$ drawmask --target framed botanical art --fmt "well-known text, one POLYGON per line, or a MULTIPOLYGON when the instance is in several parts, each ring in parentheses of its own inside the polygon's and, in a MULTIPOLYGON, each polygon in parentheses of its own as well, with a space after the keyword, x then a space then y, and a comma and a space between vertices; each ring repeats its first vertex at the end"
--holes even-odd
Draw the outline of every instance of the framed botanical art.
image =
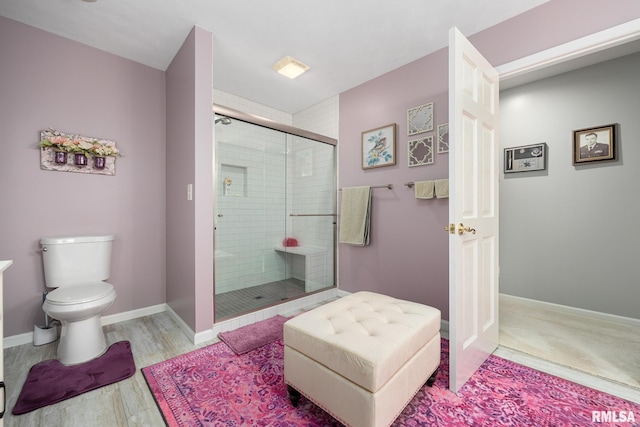
POLYGON ((368 169, 394 165, 396 164, 396 131, 397 125, 394 123, 382 127, 362 132, 362 169, 368 169))
POLYGON ((434 163, 434 141, 433 136, 425 137, 408 141, 407 145, 408 149, 408 166, 411 167, 426 165, 434 163))
POLYGON ((433 130, 434 103, 432 102, 412 108, 407 111, 407 135, 409 136, 420 133, 433 130))
POLYGON ((578 130, 573 131, 573 165, 578 164, 612 160, 616 160, 616 124, 578 130))

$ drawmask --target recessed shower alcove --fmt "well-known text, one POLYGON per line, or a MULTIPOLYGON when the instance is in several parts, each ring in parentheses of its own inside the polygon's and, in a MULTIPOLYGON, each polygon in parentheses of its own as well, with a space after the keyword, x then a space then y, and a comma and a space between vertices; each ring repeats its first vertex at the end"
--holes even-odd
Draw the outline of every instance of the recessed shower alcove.
POLYGON ((222 195, 224 196, 247 197, 247 167, 225 164, 221 164, 220 168, 222 179, 219 184, 222 186, 222 195))
POLYGON ((336 143, 334 139, 219 106, 213 106, 216 116, 214 133, 215 139, 214 213, 215 217, 215 321, 217 322, 275 305, 335 286, 336 204, 336 143))

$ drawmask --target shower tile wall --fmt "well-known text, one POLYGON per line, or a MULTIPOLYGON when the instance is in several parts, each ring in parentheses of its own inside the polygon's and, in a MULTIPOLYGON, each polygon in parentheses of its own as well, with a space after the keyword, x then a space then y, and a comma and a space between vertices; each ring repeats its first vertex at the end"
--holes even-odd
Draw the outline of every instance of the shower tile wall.
POLYGON ((338 135, 339 99, 335 96, 312 106, 293 115, 293 124, 295 127, 331 137, 337 139, 338 135))
MULTIPOLYGON (((287 155, 282 152, 284 135, 258 128, 251 137, 263 144, 263 150, 243 146, 237 139, 233 144, 218 140, 217 157, 220 173, 216 181, 216 216, 216 232, 216 293, 222 293, 292 277, 302 280, 313 276, 312 291, 333 285, 333 256, 334 216, 309 216, 293 217, 288 214, 335 214, 335 195, 333 147, 289 136, 295 138, 287 155), (286 258, 273 248, 281 246, 284 237, 295 237, 302 248, 323 249, 323 256, 290 256, 286 258), (232 183, 225 196, 224 173, 231 178, 232 183), (290 184, 285 188, 285 177, 290 184), (244 183, 245 187, 235 187, 244 183)), ((239 128, 242 123, 235 123, 224 130, 225 139, 236 133, 233 127, 239 128)), ((242 138, 248 138, 245 129, 242 138)))
POLYGON ((286 176, 286 164, 281 150, 284 137, 279 133, 239 122, 235 122, 219 132, 216 151, 216 161, 219 173, 216 182, 216 294, 253 286, 283 279, 285 274, 283 262, 278 262, 279 256, 273 248, 281 243, 285 233, 284 209, 286 197, 284 185, 286 176), (232 182, 225 196, 224 171, 244 171, 245 176, 240 178, 229 175, 232 182), (239 181, 244 181, 245 187, 238 190, 239 181))
MULTIPOLYGON (((313 143, 313 175, 294 183, 293 205, 295 210, 307 209, 309 213, 336 213, 336 193, 337 179, 335 174, 337 150, 332 150, 327 146, 313 143)), ((307 285, 307 290, 314 290, 322 287, 335 285, 334 280, 334 259, 333 255, 334 245, 332 234, 335 230, 334 223, 337 217, 304 217, 297 219, 293 225, 293 233, 300 236, 302 242, 310 242, 325 249, 327 254, 324 258, 324 263, 320 266, 318 257, 312 257, 311 271, 306 274, 311 277, 324 277, 324 283, 307 285), (324 275, 317 272, 324 271, 324 275)), ((293 126, 338 139, 339 97, 335 96, 296 113, 293 116, 293 126)), ((294 264, 294 273, 300 270, 299 265, 294 264)), ((306 150, 302 146, 299 150, 306 150)), ((298 264, 302 261, 298 258, 298 264)))
MULTIPOLYGON (((291 159, 290 178, 292 192, 291 197, 291 213, 298 214, 336 214, 334 161, 335 151, 332 146, 306 140, 302 138, 294 137, 293 149, 290 155, 291 159)), ((317 255, 310 256, 311 265, 306 265, 313 271, 307 271, 306 275, 314 279, 310 291, 333 285, 334 277, 333 272, 334 224, 336 216, 303 216, 301 217, 290 217, 291 224, 288 228, 301 246, 313 249, 323 249, 325 256, 321 257, 317 255), (320 275, 319 270, 325 273, 320 275), (318 264, 323 261, 322 265, 318 264)), ((293 257, 293 277, 304 280, 304 269, 302 265, 306 261, 301 257, 293 257)))
MULTIPOLYGON (((298 239, 301 245, 326 249, 326 257, 313 257, 311 277, 323 277, 324 282, 314 284, 314 290, 334 284, 333 234, 335 217, 290 217, 289 213, 335 213, 335 193, 334 150, 328 146, 288 135, 290 149, 285 161, 281 152, 283 135, 266 137, 266 141, 277 146, 266 149, 258 156, 254 150, 242 145, 233 124, 221 129, 219 124, 216 128, 216 136, 225 135, 224 141, 218 141, 216 164, 246 168, 246 198, 235 195, 223 196, 223 176, 216 176, 216 214, 223 214, 221 218, 216 217, 216 294, 282 279, 286 275, 304 280, 305 273, 304 256, 289 256, 290 262, 286 269, 281 257, 273 248, 281 244, 287 229, 288 235, 298 239), (271 156, 279 156, 281 166, 265 168, 264 161, 271 156), (285 175, 291 184, 285 192, 281 183, 278 191, 272 183, 284 181, 285 175), (240 207, 239 213, 225 215, 225 212, 233 212, 233 206, 240 207), (285 204, 285 197, 289 208, 283 216, 282 208, 285 204), (271 231, 266 235, 262 226, 268 224, 271 231), (227 144, 221 151, 222 144, 227 144)), ((335 137, 337 133, 337 96, 292 116, 275 109, 214 89, 214 103, 289 124, 293 123, 298 127, 335 137)), ((264 139, 264 135, 253 135, 259 139, 264 139)), ((255 132, 265 132, 260 127, 255 132)))

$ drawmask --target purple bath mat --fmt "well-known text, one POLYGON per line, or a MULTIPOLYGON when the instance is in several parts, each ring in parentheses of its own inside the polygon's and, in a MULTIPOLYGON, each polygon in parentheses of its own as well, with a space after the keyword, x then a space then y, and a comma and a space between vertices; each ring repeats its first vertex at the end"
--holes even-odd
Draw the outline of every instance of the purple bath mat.
POLYGON ((219 333, 218 337, 232 349, 238 355, 243 354, 271 343, 283 337, 283 325, 289 319, 279 315, 277 315, 266 320, 242 327, 232 331, 219 333))
POLYGON ((121 341, 111 345, 105 353, 96 359, 77 365, 67 366, 63 365, 57 360, 47 360, 36 364, 31 368, 17 401, 12 411, 13 415, 19 415, 77 396, 81 394, 119 381, 131 377, 136 371, 129 341, 121 341))

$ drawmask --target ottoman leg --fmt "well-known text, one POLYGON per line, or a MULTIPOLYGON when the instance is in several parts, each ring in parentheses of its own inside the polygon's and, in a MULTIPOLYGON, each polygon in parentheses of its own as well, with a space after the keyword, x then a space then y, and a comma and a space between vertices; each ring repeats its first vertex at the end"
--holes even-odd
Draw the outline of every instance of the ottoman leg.
POLYGON ((428 379, 426 383, 427 386, 431 387, 435 383, 438 370, 438 368, 436 368, 436 369, 433 373, 428 379))
POLYGON ((287 385, 287 387, 288 395, 293 407, 297 407, 298 406, 298 402, 302 394, 289 385, 287 385))

